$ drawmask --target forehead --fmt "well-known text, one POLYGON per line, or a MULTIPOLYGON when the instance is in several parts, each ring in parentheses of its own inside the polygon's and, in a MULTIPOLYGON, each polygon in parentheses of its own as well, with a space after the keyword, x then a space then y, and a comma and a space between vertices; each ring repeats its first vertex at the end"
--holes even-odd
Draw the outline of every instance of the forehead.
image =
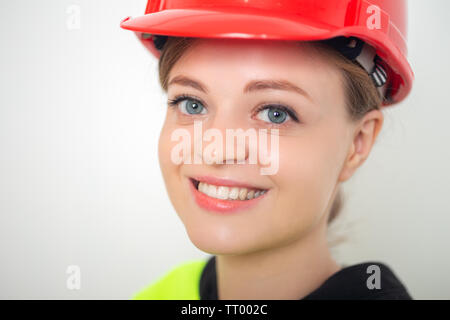
POLYGON ((208 39, 197 38, 194 43, 173 66, 169 76, 169 80, 176 75, 194 76, 207 84, 213 91, 215 87, 220 91, 225 87, 230 90, 244 87, 247 82, 254 79, 283 79, 301 86, 315 101, 325 103, 329 100, 336 100, 341 93, 341 84, 339 70, 309 45, 298 41, 243 39, 208 39))
POLYGON ((316 66, 326 64, 326 60, 322 58, 306 43, 297 41, 277 40, 239 39, 222 39, 196 38, 193 46, 183 55, 182 59, 184 63, 199 64, 204 63, 211 64, 215 62, 219 65, 228 65, 237 64, 243 67, 243 63, 262 68, 272 68, 280 70, 284 67, 303 66, 309 65, 313 62, 316 66))

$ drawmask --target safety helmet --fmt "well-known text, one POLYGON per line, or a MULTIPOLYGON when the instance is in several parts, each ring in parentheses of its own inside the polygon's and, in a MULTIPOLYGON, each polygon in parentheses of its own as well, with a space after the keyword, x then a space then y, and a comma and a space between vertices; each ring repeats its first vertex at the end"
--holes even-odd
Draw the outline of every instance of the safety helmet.
POLYGON ((359 63, 369 74, 383 99, 382 106, 390 106, 403 100, 411 90, 414 74, 407 60, 407 7, 406 0, 148 0, 145 15, 133 18, 129 16, 123 19, 120 24, 122 28, 134 31, 139 40, 156 58, 160 57, 161 50, 168 36, 210 38, 230 38, 296 40, 302 41, 321 40, 330 44, 348 58, 359 63))

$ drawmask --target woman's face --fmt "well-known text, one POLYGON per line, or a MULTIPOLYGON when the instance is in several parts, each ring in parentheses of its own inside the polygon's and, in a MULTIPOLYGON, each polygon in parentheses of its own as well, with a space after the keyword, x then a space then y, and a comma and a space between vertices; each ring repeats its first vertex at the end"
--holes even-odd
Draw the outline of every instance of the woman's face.
MULTIPOLYGON (((326 223, 326 214, 331 205, 345 159, 352 141, 352 125, 344 105, 344 91, 339 70, 305 46, 293 41, 248 40, 240 39, 200 39, 176 62, 169 75, 169 82, 176 77, 185 77, 197 82, 181 81, 169 84, 167 95, 170 100, 182 94, 190 97, 169 107, 159 141, 159 160, 169 197, 175 209, 185 226, 190 239, 202 251, 214 254, 242 254, 283 245, 299 239, 326 223), (202 148, 194 150, 194 141, 200 141, 194 134, 194 121, 201 122, 203 131, 216 127, 224 138, 222 154, 226 155, 226 129, 250 129, 278 129, 278 151, 274 151, 278 161, 278 168, 274 174, 261 174, 261 168, 268 167, 259 161, 249 164, 226 163, 227 156, 223 156, 223 163, 205 164, 207 155, 202 153, 212 141, 203 141, 202 148), (182 140, 172 140, 172 133, 186 129, 191 138, 190 152, 192 161, 197 154, 202 160, 200 164, 175 163, 172 158, 172 150, 182 140), (289 82, 302 90, 288 90, 287 85, 270 88, 261 82, 245 89, 248 83, 256 80, 268 80, 289 82), (253 189, 267 191, 261 196, 252 200, 239 200, 244 193, 242 186, 247 186, 247 195, 253 189), (202 184, 203 193, 194 188, 194 178, 211 182, 210 186, 202 184), (205 195, 212 189, 221 190, 215 197, 205 195), (217 197, 228 197, 239 198, 220 201, 217 197), (214 184, 228 188, 213 188, 214 184), (250 201, 247 206, 241 204, 246 201, 250 201), (265 109, 260 106, 270 106, 265 109)), ((250 153, 251 147, 247 143, 245 157, 250 153)), ((268 143, 274 134, 267 134, 268 143)))

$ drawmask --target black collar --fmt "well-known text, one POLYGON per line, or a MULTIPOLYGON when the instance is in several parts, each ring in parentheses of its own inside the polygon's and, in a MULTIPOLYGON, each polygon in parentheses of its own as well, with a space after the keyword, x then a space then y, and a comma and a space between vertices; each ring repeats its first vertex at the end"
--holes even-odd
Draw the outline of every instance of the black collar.
MULTIPOLYGON (((318 288, 300 300, 313 300, 330 299, 334 300, 347 299, 403 299, 408 300, 412 299, 406 288, 390 268, 383 263, 370 261, 349 266, 345 266, 340 270, 331 276, 318 288), (381 288, 368 289, 367 280, 373 273, 367 271, 370 265, 377 265, 380 269, 380 280, 381 288)), ((200 300, 218 300, 217 280, 216 271, 216 256, 211 256, 208 260, 201 274, 199 290, 200 290, 200 300)))

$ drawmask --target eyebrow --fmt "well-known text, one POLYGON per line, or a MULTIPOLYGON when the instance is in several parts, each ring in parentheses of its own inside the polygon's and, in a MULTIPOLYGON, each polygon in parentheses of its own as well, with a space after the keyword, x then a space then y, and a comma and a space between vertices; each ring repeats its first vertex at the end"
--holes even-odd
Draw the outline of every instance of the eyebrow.
MULTIPOLYGON (((312 100, 311 96, 303 89, 292 83, 286 80, 280 79, 261 79, 259 80, 253 80, 247 83, 247 84, 244 88, 243 93, 249 93, 260 90, 265 90, 270 89, 277 90, 281 90, 294 92, 304 96, 310 100, 312 100)), ((209 90, 201 82, 188 77, 183 75, 178 75, 169 81, 168 86, 172 84, 177 84, 194 88, 207 94, 209 90)))

